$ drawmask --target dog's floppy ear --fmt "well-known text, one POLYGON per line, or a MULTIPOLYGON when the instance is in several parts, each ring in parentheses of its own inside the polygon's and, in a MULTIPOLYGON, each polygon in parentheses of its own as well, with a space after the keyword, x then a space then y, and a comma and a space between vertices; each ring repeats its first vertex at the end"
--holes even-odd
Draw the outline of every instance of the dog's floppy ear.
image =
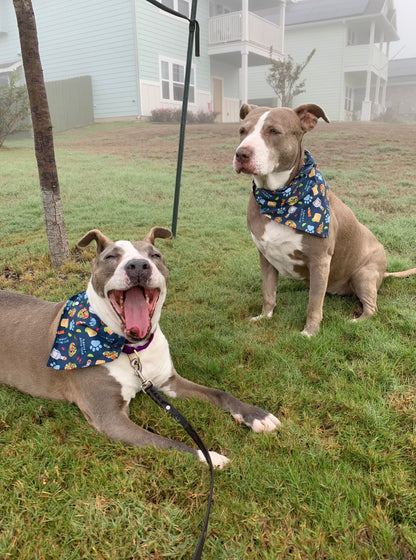
POLYGON ((244 103, 241 107, 240 110, 240 119, 242 119, 242 120, 246 117, 249 112, 258 107, 257 105, 252 105, 244 103))
POLYGON ((157 227, 157 226, 152 228, 146 236, 144 240, 145 241, 150 243, 153 244, 155 239, 158 238, 162 238, 169 239, 173 237, 172 232, 168 229, 161 227, 157 227))
POLYGON ((80 247, 85 247, 91 243, 92 241, 96 241, 97 245, 97 253, 101 253, 106 246, 112 241, 104 235, 99 229, 95 229, 88 232, 78 241, 77 245, 80 247))
POLYGON ((304 131, 307 132, 315 127, 317 123, 319 118, 321 118, 329 123, 329 121, 323 110, 318 105, 312 104, 304 104, 294 109, 297 114, 301 122, 301 126, 304 131))

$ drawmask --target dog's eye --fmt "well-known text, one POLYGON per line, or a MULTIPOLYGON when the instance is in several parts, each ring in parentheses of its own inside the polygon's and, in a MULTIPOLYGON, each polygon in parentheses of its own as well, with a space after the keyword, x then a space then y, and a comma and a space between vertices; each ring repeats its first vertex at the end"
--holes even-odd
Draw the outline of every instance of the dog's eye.
POLYGON ((115 258, 115 255, 110 253, 108 254, 104 257, 104 260, 110 260, 115 258))
POLYGON ((273 128, 273 127, 269 129, 269 133, 273 135, 277 135, 281 134, 280 131, 275 128, 273 128))
POLYGON ((243 135, 247 134, 246 133, 246 131, 244 127, 241 127, 239 131, 240 136, 243 135))
POLYGON ((151 256, 152 259, 161 259, 161 257, 162 257, 160 253, 153 253, 151 256))

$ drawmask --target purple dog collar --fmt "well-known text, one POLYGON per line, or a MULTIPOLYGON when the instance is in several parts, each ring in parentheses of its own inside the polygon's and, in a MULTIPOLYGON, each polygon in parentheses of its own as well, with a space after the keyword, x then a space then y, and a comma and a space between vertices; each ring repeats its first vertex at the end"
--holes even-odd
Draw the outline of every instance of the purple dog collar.
POLYGON ((147 342, 147 343, 142 346, 134 346, 129 344, 125 344, 123 348, 122 352, 129 355, 130 354, 134 353, 134 351, 141 351, 145 349, 150 345, 153 340, 154 336, 153 332, 150 338, 147 342))

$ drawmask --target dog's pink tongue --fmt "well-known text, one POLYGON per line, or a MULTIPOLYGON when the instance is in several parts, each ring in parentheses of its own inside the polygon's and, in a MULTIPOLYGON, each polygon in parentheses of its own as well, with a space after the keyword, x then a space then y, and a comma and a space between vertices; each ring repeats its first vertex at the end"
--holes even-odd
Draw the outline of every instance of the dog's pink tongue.
POLYGON ((147 303, 142 288, 135 287, 126 291, 124 303, 124 314, 126 330, 126 333, 141 338, 145 337, 150 327, 150 317, 147 303))

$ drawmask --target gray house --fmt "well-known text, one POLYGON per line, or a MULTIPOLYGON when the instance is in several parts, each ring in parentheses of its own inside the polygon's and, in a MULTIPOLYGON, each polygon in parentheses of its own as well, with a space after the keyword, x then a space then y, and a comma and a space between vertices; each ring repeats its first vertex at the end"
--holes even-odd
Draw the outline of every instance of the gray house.
POLYGON ((404 121, 416 121, 416 58, 405 58, 389 61, 387 95, 387 106, 392 116, 404 121))

